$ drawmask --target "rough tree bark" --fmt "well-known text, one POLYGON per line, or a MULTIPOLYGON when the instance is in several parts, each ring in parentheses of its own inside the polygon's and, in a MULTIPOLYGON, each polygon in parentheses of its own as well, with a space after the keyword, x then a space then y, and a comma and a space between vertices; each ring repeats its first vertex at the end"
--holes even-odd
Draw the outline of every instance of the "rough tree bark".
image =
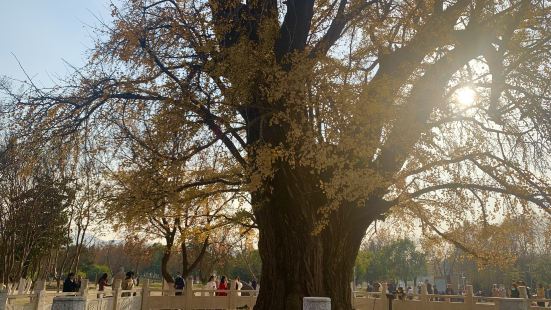
POLYGON ((272 191, 265 197, 256 194, 252 200, 256 202, 255 213, 259 230, 259 249, 262 260, 261 290, 255 309, 302 309, 302 299, 306 296, 322 296, 332 298, 332 309, 351 309, 351 299, 350 282, 353 276, 353 267, 362 239, 369 224, 378 217, 385 204, 372 203, 371 213, 365 209, 349 205, 342 206, 331 214, 321 233, 314 233, 316 226, 320 225, 317 210, 326 201, 322 192, 315 186, 317 178, 305 169, 293 169, 282 163, 270 184, 272 191))

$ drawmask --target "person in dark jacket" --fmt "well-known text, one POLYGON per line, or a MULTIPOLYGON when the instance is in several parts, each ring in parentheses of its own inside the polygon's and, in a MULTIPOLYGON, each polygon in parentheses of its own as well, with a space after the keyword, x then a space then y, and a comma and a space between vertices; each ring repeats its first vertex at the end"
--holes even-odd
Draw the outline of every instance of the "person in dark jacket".
POLYGON ((108 281, 108 274, 106 273, 104 273, 100 278, 97 283, 98 285, 98 292, 97 297, 99 298, 103 295, 103 291, 104 291, 106 286, 111 286, 108 281))
POLYGON ((510 298, 520 298, 520 294, 519 292, 517 283, 512 283, 512 285, 510 291, 510 298))
POLYGON ((70 272, 65 280, 63 284, 63 292, 78 292, 79 286, 76 282, 75 279, 75 274, 72 272, 70 272))
MULTIPOLYGON (((185 287, 185 281, 183 277, 182 277, 180 273, 177 273, 175 278, 174 287, 177 290, 183 290, 185 287)), ((182 292, 176 292, 175 296, 176 295, 182 295, 182 292)))
POLYGON ((105 272, 100 278, 97 283, 98 285, 98 291, 104 291, 104 290, 106 286, 110 286, 112 285, 109 285, 108 276, 107 272, 106 274, 105 272))

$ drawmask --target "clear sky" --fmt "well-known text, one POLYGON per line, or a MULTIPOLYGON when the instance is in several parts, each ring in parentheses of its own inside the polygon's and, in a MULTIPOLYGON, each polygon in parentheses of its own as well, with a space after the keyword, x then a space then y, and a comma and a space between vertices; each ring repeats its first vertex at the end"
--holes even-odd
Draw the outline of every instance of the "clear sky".
MULTIPOLYGON (((18 58, 26 72, 30 75, 38 86, 48 87, 54 85, 52 80, 68 75, 72 70, 65 64, 64 60, 74 66, 79 67, 85 63, 87 51, 93 47, 94 38, 93 27, 101 25, 101 21, 107 23, 111 22, 110 0, 0 0, 0 76, 6 76, 21 80, 26 79, 14 55, 18 58)), ((102 229, 102 233, 90 233, 95 238, 106 240, 121 239, 118 235, 109 230, 102 229)), ((113 0, 116 4, 119 0, 113 0)))
POLYGON ((63 60, 77 67, 84 65, 86 51, 93 47, 93 31, 91 26, 96 26, 100 24, 99 19, 107 22, 111 20, 109 4, 109 0, 0 0, 0 74, 19 79, 24 79, 24 75, 12 53, 17 57, 27 72, 43 86, 50 86, 53 78, 66 75, 70 70, 63 60))

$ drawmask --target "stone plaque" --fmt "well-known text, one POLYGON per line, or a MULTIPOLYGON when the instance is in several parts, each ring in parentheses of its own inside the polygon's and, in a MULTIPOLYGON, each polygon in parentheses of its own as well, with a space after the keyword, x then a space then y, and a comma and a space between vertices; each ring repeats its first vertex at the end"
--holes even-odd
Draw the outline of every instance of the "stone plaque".
POLYGON ((528 301, 524 299, 516 298, 508 298, 504 299, 500 299, 499 302, 499 310, 528 310, 528 301))
POLYGON ((303 300, 303 310, 331 310, 331 299, 327 297, 304 297, 303 300))
POLYGON ((85 310, 86 308, 86 300, 84 296, 56 296, 58 297, 54 297, 51 310, 85 310))

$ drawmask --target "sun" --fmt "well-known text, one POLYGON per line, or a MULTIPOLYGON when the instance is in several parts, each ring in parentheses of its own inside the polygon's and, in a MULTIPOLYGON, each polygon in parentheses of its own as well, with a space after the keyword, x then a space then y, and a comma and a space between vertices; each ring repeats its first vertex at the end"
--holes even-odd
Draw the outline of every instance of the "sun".
POLYGON ((476 102, 477 96, 476 92, 471 88, 469 87, 464 87, 459 89, 458 89, 455 94, 456 100, 459 105, 463 107, 468 107, 472 106, 476 102))

